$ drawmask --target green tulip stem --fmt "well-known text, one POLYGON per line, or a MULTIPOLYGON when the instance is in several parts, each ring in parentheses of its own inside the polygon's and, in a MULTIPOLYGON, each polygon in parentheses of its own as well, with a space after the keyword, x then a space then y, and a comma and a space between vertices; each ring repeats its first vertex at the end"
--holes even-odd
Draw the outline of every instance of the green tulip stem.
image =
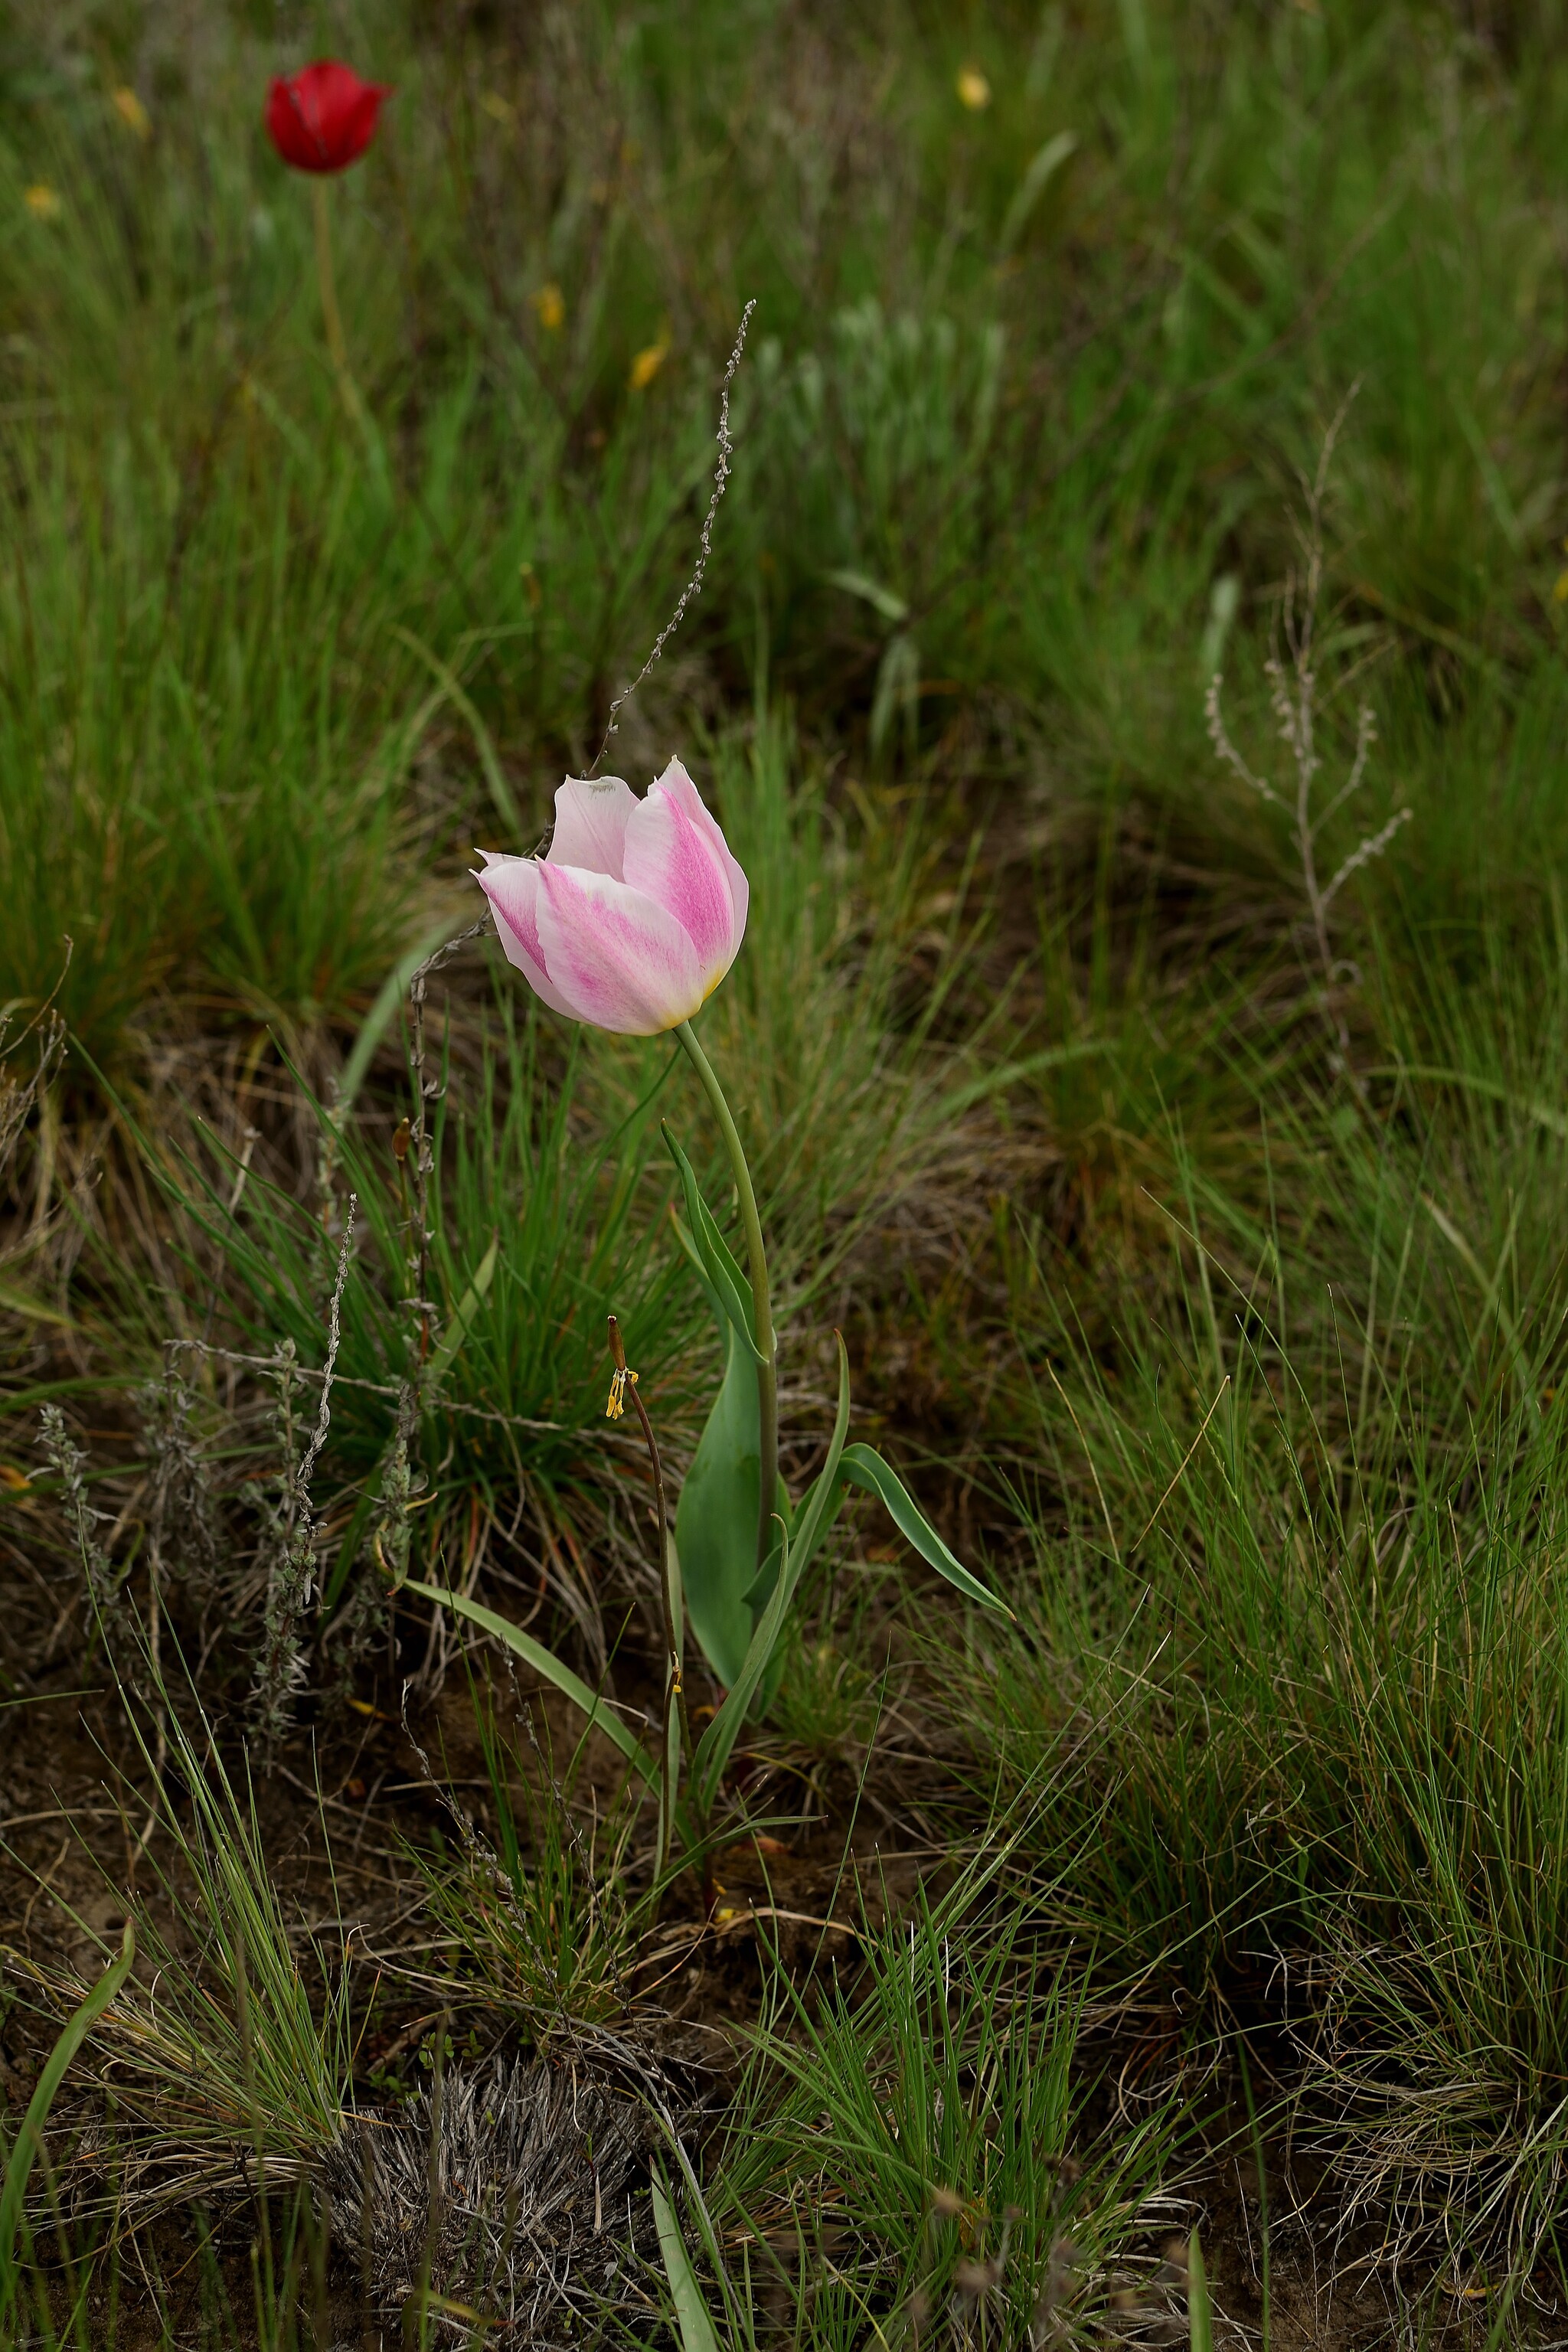
POLYGON ((349 363, 347 349, 336 292, 331 243, 329 192, 324 178, 315 177, 311 185, 317 269, 323 328, 340 397, 351 423, 363 430, 364 420, 360 396, 349 363))
POLYGON ((761 1359, 757 1366, 760 1442, 760 1496, 757 1562, 760 1570, 773 1548, 778 1473, 778 1442, 776 1350, 764 1244, 754 1192, 739 1132, 716 1076, 688 1020, 676 1024, 675 1033, 687 1052, 710 1102, 731 1160, 746 1241, 753 1305, 756 1346, 761 1359))

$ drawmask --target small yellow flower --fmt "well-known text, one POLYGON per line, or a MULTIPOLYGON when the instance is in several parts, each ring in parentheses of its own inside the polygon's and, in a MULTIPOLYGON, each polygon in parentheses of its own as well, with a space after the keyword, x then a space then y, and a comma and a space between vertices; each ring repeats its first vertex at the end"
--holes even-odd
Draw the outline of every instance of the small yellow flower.
POLYGON ((555 281, 549 281, 535 290, 531 299, 541 326, 547 333, 556 333, 562 327, 566 314, 563 290, 555 281))
POLYGON ((637 353, 633 362, 629 377, 630 389, 639 392, 645 390, 658 374, 668 354, 669 345, 666 339, 647 347, 637 353))
POLYGON ((985 110, 992 101, 992 88, 985 75, 976 68, 968 65, 958 73, 955 85, 957 94, 963 106, 970 110, 978 112, 985 110))
POLYGON ((24 191, 24 201, 28 211, 36 219, 51 220, 59 216, 62 208, 59 195, 47 184, 38 183, 30 185, 24 191))
POLYGON ((111 95, 112 105, 123 122, 139 140, 145 141, 151 134, 151 122, 146 109, 133 88, 122 86, 114 89, 111 95))
POLYGON ((516 109, 503 97, 496 91, 485 91, 479 101, 482 110, 493 120, 506 127, 511 126, 516 121, 516 109))

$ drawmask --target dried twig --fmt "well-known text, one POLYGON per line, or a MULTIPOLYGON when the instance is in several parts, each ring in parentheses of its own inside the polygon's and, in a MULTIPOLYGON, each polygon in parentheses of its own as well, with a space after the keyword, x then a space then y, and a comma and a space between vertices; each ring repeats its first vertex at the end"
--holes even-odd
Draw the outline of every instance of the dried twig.
POLYGON ((92 1610, 107 1639, 121 1630, 124 1611, 122 1590, 125 1571, 116 1572, 96 1530, 106 1517, 89 1502, 86 1476, 87 1455, 72 1440, 60 1408, 51 1402, 43 1407, 40 1418, 44 1449, 60 1482, 65 1513, 83 1568, 92 1610))
POLYGON ((288 1728, 295 1696, 304 1678, 305 1660, 298 1637, 299 1622, 311 1597, 315 1573, 315 1525, 310 1498, 310 1483, 330 1427, 331 1388, 341 1340, 342 1305, 351 1255, 356 1197, 349 1196, 334 1283, 328 1307, 328 1345, 315 1427, 298 1461, 294 1462, 293 1396, 298 1369, 291 1341, 283 1342, 275 1360, 279 1392, 277 1420, 283 1457, 278 1496, 263 1502, 268 1522, 268 1569, 264 1632, 251 1696, 252 1719, 264 1752, 271 1753, 288 1728))
POLYGON ((1293 768, 1293 788, 1283 792, 1248 765, 1227 732, 1221 708, 1222 675, 1215 671, 1205 698, 1210 740, 1220 761, 1266 802, 1289 813, 1322 981, 1320 1003, 1343 1067, 1349 1070, 1350 1032, 1331 993, 1338 971, 1329 929, 1329 909, 1347 880, 1384 851, 1413 812, 1402 807, 1379 830, 1363 837, 1324 885, 1320 877, 1316 845, 1326 824, 1363 786, 1371 749, 1376 740, 1375 717, 1369 705, 1358 710, 1355 749, 1345 782, 1324 807, 1314 807, 1314 781, 1322 763, 1315 743, 1320 678, 1315 662, 1315 644, 1324 563, 1323 502, 1337 441, 1359 385, 1353 384, 1324 436, 1315 476, 1302 481, 1305 518, 1300 533, 1304 564, 1287 580, 1282 618, 1288 658, 1273 654, 1265 666, 1276 718, 1293 768))
POLYGON ((731 388, 742 360, 748 327, 757 303, 754 298, 747 300, 722 381, 717 442, 720 453, 709 504, 702 526, 697 562, 674 609, 638 674, 611 702, 605 734, 589 771, 590 776, 597 770, 617 729, 617 713, 638 689, 660 657, 666 644, 677 630, 689 605, 700 595, 711 550, 711 537, 718 508, 728 482, 733 449, 729 423, 731 388))

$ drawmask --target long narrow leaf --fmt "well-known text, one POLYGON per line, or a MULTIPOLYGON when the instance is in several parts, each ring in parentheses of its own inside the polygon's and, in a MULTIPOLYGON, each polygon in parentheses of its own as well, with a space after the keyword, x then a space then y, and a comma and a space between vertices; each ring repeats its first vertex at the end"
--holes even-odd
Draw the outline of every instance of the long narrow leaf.
POLYGON ((798 1582, 831 1527, 842 1499, 842 1470, 850 1409, 849 1365, 842 1335, 836 1331, 839 1381, 835 1423, 824 1465, 795 1515, 792 1548, 795 1579, 798 1582))
POLYGON ((766 1361, 755 1341, 749 1282, 702 1197, 690 1163, 666 1122, 660 1128, 680 1177, 691 1228, 689 1234, 677 1225, 677 1232, 688 1255, 692 1256, 751 1354, 759 1362, 766 1361))
POLYGON ((593 1727, 602 1731, 658 1794, 660 1776, 658 1764, 622 1719, 572 1671, 544 1647, 503 1616, 462 1594, 410 1580, 402 1590, 447 1607, 500 1640, 575 1705, 593 1727))
POLYGON ((397 624, 392 633, 423 660, 468 725, 473 736, 496 812, 514 839, 521 840, 525 833, 515 799, 499 761, 490 734, 475 705, 447 665, 413 632, 397 624))
MULTIPOLYGON (((796 1585, 829 1532, 842 1506, 845 1486, 839 1471, 850 1411, 848 1358, 840 1334, 835 1333, 839 1357, 839 1390, 835 1425, 824 1467, 807 1489, 792 1518, 785 1521, 791 1531, 792 1575, 796 1585)), ((749 1604, 761 1611, 773 1588, 778 1555, 775 1548, 742 1597, 749 1604)))
POLYGON ((656 2165, 649 2183, 660 2249, 679 2326, 682 2352, 720 2352, 719 2340, 707 2308, 659 2168, 656 2165))
POLYGON ((781 1565, 777 1582, 763 1615, 755 1629, 740 1673, 697 1747, 692 1774, 700 1809, 706 1813, 712 1802, 753 1695, 773 1655, 796 1582, 791 1572, 789 1539, 780 1520, 781 1565))
POLYGON ((1205 2268, 1198 2234, 1195 2229, 1191 2234, 1188 2250, 1188 2291, 1187 2297, 1190 2352, 1213 2352, 1214 2343, 1212 2307, 1207 2286, 1205 2268))
POLYGON ((776 1577, 763 1614, 754 1630, 740 1671, 698 1747, 692 1766, 700 1807, 710 1808, 753 1697, 762 1688, 764 1705, 772 1701, 773 1688, 764 1681, 804 1569, 822 1541, 842 1498, 840 1468, 849 1413, 849 1381, 847 1357, 841 1336, 836 1333, 839 1354, 839 1398, 826 1465, 794 1522, 794 1535, 782 1514, 776 1515, 780 1539, 751 1590, 764 1590, 773 1559, 778 1561, 776 1577))
POLYGON ((723 1379, 683 1484, 677 1507, 675 1538, 680 1558, 687 1619, 700 1646, 721 1684, 730 1685, 739 1674, 755 1627, 755 1617, 741 1598, 755 1574, 760 1499, 760 1424, 755 1371, 732 1326, 719 1318, 726 1360, 723 1379))
POLYGON ((680 1247, 696 1273, 720 1325, 732 1328, 753 1360, 763 1360, 752 1339, 750 1325, 741 1297, 731 1284, 726 1282, 688 1227, 671 1211, 671 1225, 680 1247))
POLYGON ((489 1246, 448 1321, 447 1327, 422 1377, 426 1400, 434 1402, 445 1379, 460 1352, 463 1342, 490 1288, 499 1258, 500 1236, 495 1237, 489 1246))
POLYGON ((840 1472, 847 1480, 879 1496, 912 1549, 969 1599, 1015 1621, 1014 1612, 961 1563, 922 1514, 894 1471, 873 1448, 858 1443, 844 1450, 840 1472))
POLYGON ((126 1983, 136 1956, 133 1928, 128 1920, 124 1927, 121 1957, 105 1970, 100 1980, 67 2022, 44 2065, 9 2155, 0 2195, 0 2318, 8 2311, 16 2290, 15 2246, 33 2165, 41 2148, 44 2125, 67 2072, 88 2032, 126 1983))
POLYGON ((382 1040, 396 1016, 413 975, 442 945, 451 929, 449 918, 427 930, 399 959, 384 981, 360 1027, 339 1079, 336 1097, 332 1106, 333 1117, 340 1122, 345 1119, 371 1067, 382 1040))

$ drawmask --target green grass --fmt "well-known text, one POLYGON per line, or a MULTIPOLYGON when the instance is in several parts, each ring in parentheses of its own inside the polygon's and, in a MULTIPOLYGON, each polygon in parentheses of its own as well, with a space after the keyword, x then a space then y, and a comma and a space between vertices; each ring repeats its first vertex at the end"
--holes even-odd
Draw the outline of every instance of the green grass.
MULTIPOLYGON (((419 949, 471 920, 474 845, 528 848, 689 574, 714 460, 715 388, 746 300, 734 464, 701 598, 624 713, 608 763, 639 784, 682 750, 753 885, 748 942, 702 1033, 745 1128, 775 1259, 797 1486, 830 1425, 835 1326, 854 1357, 858 1407, 950 1537, 1015 1606, 1016 1636, 942 1610, 854 1526, 815 1571, 768 1739, 835 1837, 878 1803, 879 1838, 984 1849, 999 1818, 1012 1841, 963 1934, 975 1954, 961 2017, 931 1937, 946 1896, 929 1879, 840 1994, 779 1972, 773 2005, 700 2184, 675 2180, 701 2288, 737 2338, 850 2347, 922 2297, 979 2343, 931 2186, 985 2227, 1017 2205, 1002 2298, 1043 2294, 1058 2220, 1040 2137, 1099 2126, 1068 1982, 1115 2014, 1179 2001, 1187 2078, 1255 2031, 1336 2191, 1393 2242, 1516 2264, 1552 2257, 1563 2224, 1568 1640, 1561 1577, 1568 997, 1561 156, 1568 99, 1556 0, 730 7, 607 0, 517 24, 369 1, 279 33, 270 13, 210 1, 178 35, 142 7, 23 10, 0 48, 0 1528, 24 1625, 27 1577, 78 1575, 48 1473, 36 1473, 38 1404, 81 1406, 101 1532, 130 1605, 184 1637, 226 1758, 163 1906, 137 1930, 180 1990, 135 2005, 136 2163, 260 2116, 279 2164, 308 2167, 352 2067, 269 1877, 265 1785, 252 1812, 227 1728, 244 1706, 268 1543, 300 1457, 277 1423, 278 1349, 308 1421, 327 1358, 327 1305, 354 1193, 331 1419, 310 1499, 317 1597, 300 1630, 304 1727, 324 1741, 348 1698, 394 1713, 427 1630, 385 1611, 376 1548, 406 1536, 416 1575, 478 1581, 637 1709, 658 1652, 640 1458, 603 1420, 608 1313, 619 1317, 674 1479, 689 1459, 714 1365, 703 1306, 672 1243, 667 1118, 723 1202, 704 1107, 661 1042, 569 1034, 475 946, 432 982, 425 1075, 435 1081, 424 1298, 400 1121, 414 1108, 405 991, 419 949), (1323 508, 1321 807, 1373 709, 1367 783, 1330 816, 1323 869, 1403 809, 1410 819, 1333 908, 1328 1002, 1287 817, 1215 754, 1207 680, 1255 772, 1282 758, 1267 668, 1302 562, 1303 479, 1354 385, 1323 508), (308 193, 267 149, 266 78, 318 47, 397 84, 375 146, 328 193, 362 431, 328 362, 312 277, 308 193), (736 2251, 760 2211, 794 2230, 807 2161, 844 2233, 805 2273, 736 2251), (52 991, 70 1046, 35 1086, 52 991), (921 2160, 884 2138, 893 2083, 921 2160)), ((479 1846, 426 1858, 444 1982, 531 2033, 545 2012, 616 2015, 636 1818, 578 1846, 552 1784, 489 1739, 497 1881, 479 1846)), ((283 2343, 316 2256, 250 2317, 216 2260, 209 2333, 283 2343)), ((1109 2170, 1174 2178, 1179 2137, 1097 2140, 1109 2170)), ((9 1633, 0 1665, 19 1693, 37 1670, 9 1633)))

